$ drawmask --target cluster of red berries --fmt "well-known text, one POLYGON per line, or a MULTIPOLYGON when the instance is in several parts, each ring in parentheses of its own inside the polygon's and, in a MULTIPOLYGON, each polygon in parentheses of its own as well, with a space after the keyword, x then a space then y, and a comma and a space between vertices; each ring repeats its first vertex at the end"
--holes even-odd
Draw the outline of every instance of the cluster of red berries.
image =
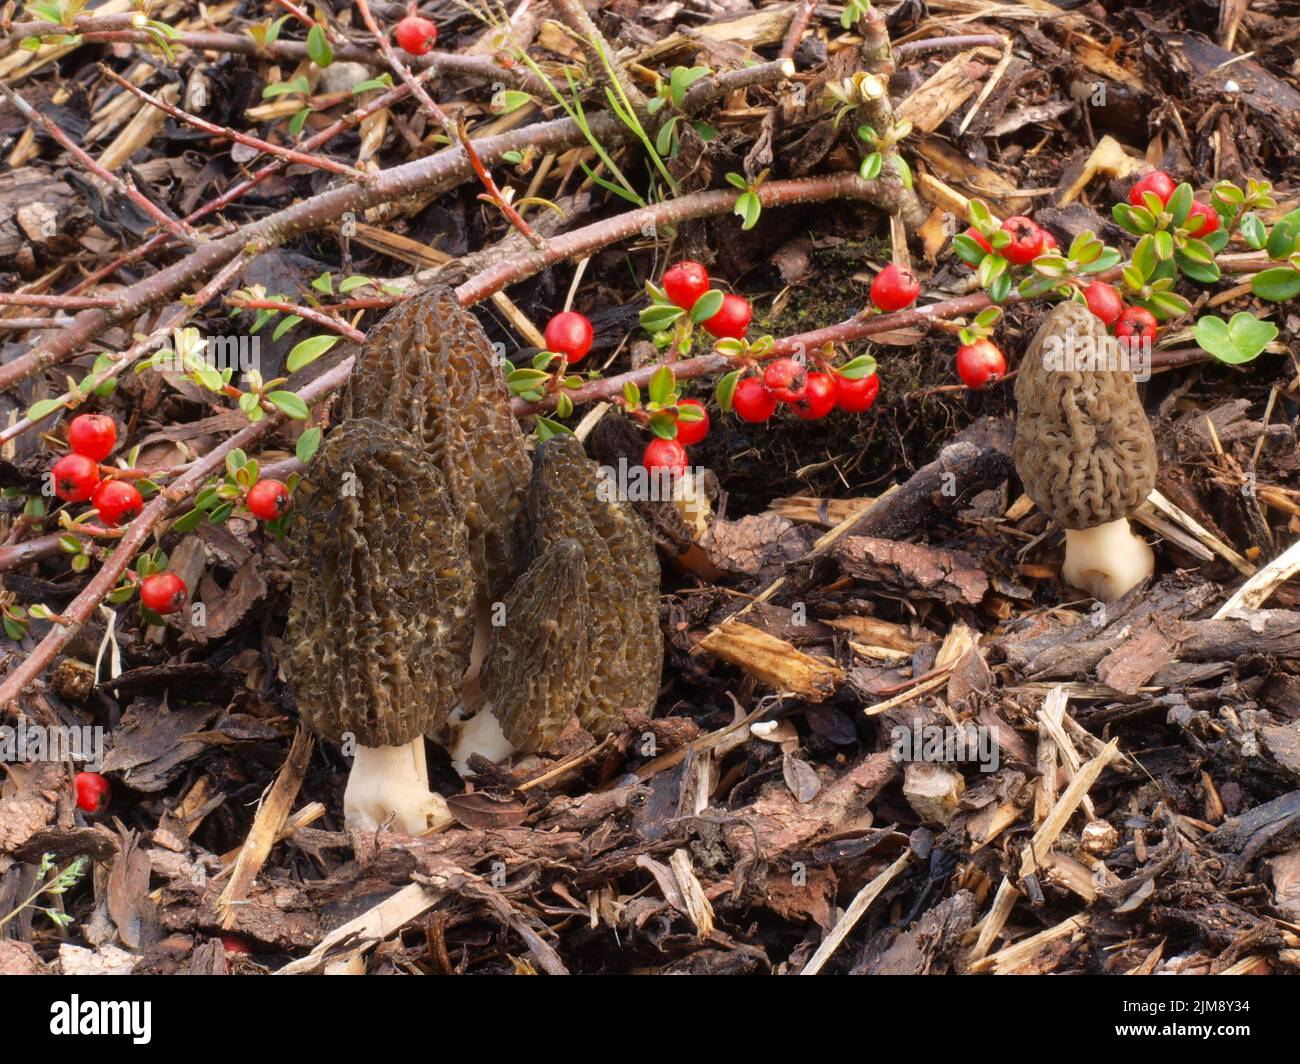
MULTIPOLYGON (((117 441, 116 425, 112 418, 103 414, 83 414, 74 418, 69 426, 68 439, 70 453, 59 459, 52 468, 53 487, 57 496, 67 502, 90 502, 105 527, 116 528, 138 516, 144 507, 140 490, 128 481, 114 477, 102 480, 100 463, 111 453, 117 441)), ((145 607, 160 615, 172 614, 184 606, 189 592, 183 580, 174 573, 149 574, 141 583, 140 596, 145 607)), ((292 506, 287 486, 276 479, 261 479, 246 493, 245 502, 250 513, 259 520, 272 521, 282 517, 292 506)))
POLYGON ((91 502, 105 525, 115 527, 139 514, 143 506, 142 495, 133 485, 118 479, 102 480, 100 462, 110 454, 117 440, 116 426, 112 418, 102 414, 88 414, 75 417, 69 427, 68 442, 72 452, 57 460, 52 469, 54 491, 59 498, 69 502, 91 502))
MULTIPOLYGON (((697 262, 683 259, 664 273, 662 284, 664 293, 672 304, 688 313, 710 289, 710 277, 705 267, 697 262)), ((723 293, 719 309, 712 316, 700 323, 703 329, 717 339, 743 339, 751 322, 752 309, 748 301, 742 297, 731 293, 723 293)))
POLYGON ((782 402, 789 405, 796 416, 804 420, 818 420, 837 408, 847 413, 864 413, 874 404, 879 392, 879 379, 875 373, 854 380, 837 373, 818 370, 810 372, 800 359, 781 356, 765 365, 762 376, 745 377, 738 382, 732 397, 733 410, 742 421, 757 423, 768 421, 782 402))
MULTIPOLYGON (((702 442, 708 434, 710 425, 707 409, 698 399, 688 398, 677 401, 677 408, 692 407, 700 416, 694 420, 676 420, 676 436, 672 439, 656 438, 648 444, 643 455, 643 465, 649 470, 666 469, 678 474, 684 473, 688 465, 686 447, 702 442)), ((663 292, 672 305, 689 313, 712 286, 707 269, 701 263, 682 259, 665 272, 662 281, 663 292)), ((752 309, 746 298, 730 293, 724 293, 718 310, 699 325, 714 338, 744 339, 752 318, 752 309)))
POLYGON ((1094 281, 1082 290, 1088 309, 1105 324, 1113 329, 1115 335, 1122 339, 1133 341, 1155 341, 1158 325, 1157 320, 1148 309, 1138 306, 1126 306, 1120 293, 1114 286, 1102 281, 1094 281))
MULTIPOLYGON (((1167 204, 1177 188, 1177 184, 1171 176, 1160 170, 1154 170, 1138 181, 1129 189, 1128 198, 1131 205, 1145 208, 1145 193, 1153 193, 1162 206, 1167 204)), ((1219 229, 1221 224, 1217 211, 1209 204, 1199 201, 1193 201, 1183 224, 1189 234, 1195 237, 1204 238, 1219 229), (1202 220, 1195 224, 1197 218, 1202 220)))
MULTIPOLYGON (((1082 291, 1090 310, 1123 340, 1154 342, 1158 326, 1156 317, 1143 306, 1126 306, 1120 292, 1112 285, 1095 280, 1082 291)), ((1154 196, 1161 206, 1167 205, 1177 188, 1177 183, 1164 171, 1154 170, 1137 181, 1129 190, 1128 201, 1134 207, 1147 207, 1147 194, 1154 196)), ((1218 214, 1209 204, 1193 200, 1183 225, 1192 236, 1203 238, 1218 230, 1221 224, 1218 214)))
POLYGON ((642 463, 647 470, 665 469, 679 475, 685 472, 688 466, 686 447, 700 443, 706 438, 710 429, 710 423, 707 409, 702 402, 692 397, 677 401, 677 408, 691 407, 700 415, 698 419, 689 421, 678 419, 676 423, 676 436, 672 439, 657 437, 647 445, 643 454, 642 463))

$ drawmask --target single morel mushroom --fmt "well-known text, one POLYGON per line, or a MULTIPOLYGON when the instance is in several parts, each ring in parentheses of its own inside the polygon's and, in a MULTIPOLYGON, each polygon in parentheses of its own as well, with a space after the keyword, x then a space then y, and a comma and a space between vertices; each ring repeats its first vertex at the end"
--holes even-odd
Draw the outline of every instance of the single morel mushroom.
POLYGON ((446 804, 429 792, 423 735, 442 726, 459 698, 473 638, 474 581, 464 525, 438 468, 409 433, 370 419, 349 420, 329 434, 296 494, 291 547, 292 596, 285 641, 289 674, 303 720, 326 742, 355 743, 355 758, 344 796, 345 821, 350 828, 372 830, 385 825, 409 833, 422 832, 446 804))
POLYGON ((412 432, 447 480, 454 503, 465 521, 474 571, 486 600, 501 598, 528 561, 524 507, 530 473, 524 438, 512 411, 503 367, 474 315, 461 306, 451 288, 435 285, 390 311, 369 334, 356 360, 341 406, 343 417, 371 417, 412 432))
POLYGON ((581 543, 566 537, 547 550, 528 568, 502 603, 507 624, 493 629, 481 675, 482 687, 506 741, 516 750, 535 752, 549 747, 574 715, 592 672, 587 645, 589 618, 586 559, 581 543))
POLYGON ((581 725, 600 738, 622 721, 624 708, 650 712, 657 699, 663 656, 662 634, 658 618, 660 572, 657 554, 648 527, 624 500, 618 499, 615 481, 602 475, 601 468, 587 456, 580 441, 571 436, 555 436, 540 445, 534 455, 534 470, 529 493, 528 510, 535 551, 544 552, 568 536, 577 539, 585 552, 590 622, 588 649, 592 672, 577 712, 581 725))
POLYGON ((1157 465, 1155 442, 1131 372, 1124 368, 1108 369, 1118 350, 1102 324, 1084 305, 1070 301, 1056 306, 1041 325, 1019 367, 1015 387, 1018 414, 1014 452, 1015 467, 1030 498, 1065 529, 1066 545, 1063 576, 1069 583, 1106 602, 1120 597, 1153 573, 1154 557, 1150 546, 1131 531, 1127 519, 1142 505, 1154 487, 1157 465))

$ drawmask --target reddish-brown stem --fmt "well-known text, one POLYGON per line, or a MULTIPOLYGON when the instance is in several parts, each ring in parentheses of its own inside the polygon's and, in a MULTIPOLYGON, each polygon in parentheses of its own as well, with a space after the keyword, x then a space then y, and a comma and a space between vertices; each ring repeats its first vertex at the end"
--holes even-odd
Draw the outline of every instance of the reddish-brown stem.
POLYGON ((159 98, 123 78, 110 68, 100 63, 100 72, 131 93, 172 117, 201 131, 230 140, 283 159, 290 163, 296 163, 339 174, 358 181, 369 181, 374 176, 327 158, 280 146, 260 138, 209 122, 159 98))
POLYGON ((0 304, 13 305, 47 306, 62 309, 75 310, 110 307, 114 302, 106 297, 83 297, 72 295, 24 293, 0 293, 0 304))
POLYGON ((229 296, 226 301, 230 306, 255 310, 261 309, 277 311, 295 315, 356 342, 364 341, 365 333, 329 313, 286 301, 263 299, 243 299, 229 296))
MULTIPOLYGON (((457 294, 463 304, 469 305, 552 265, 647 231, 651 227, 669 226, 691 219, 721 214, 731 210, 740 194, 738 190, 729 188, 692 194, 629 211, 552 238, 545 249, 524 251, 489 267, 458 287, 457 294)), ((764 182, 758 190, 763 207, 773 207, 843 198, 871 199, 875 183, 863 180, 850 171, 828 176, 781 181, 764 182)))
POLYGON ((403 83, 407 85, 417 100, 444 129, 451 143, 460 143, 475 174, 486 190, 488 196, 515 228, 537 247, 544 247, 544 241, 504 198, 470 142, 462 117, 456 122, 434 101, 414 78, 408 67, 397 55, 387 37, 380 31, 366 0, 355 0, 355 6, 370 32, 374 35, 387 62, 403 83))
POLYGON ((976 34, 974 35, 959 35, 918 40, 894 45, 891 51, 897 57, 920 54, 931 51, 952 50, 982 46, 1005 47, 1008 40, 1001 34, 976 34))
POLYGON ((795 11, 785 37, 779 54, 781 58, 792 59, 796 52, 810 21, 817 4, 816 0, 801 0, 800 6, 795 11))
POLYGON ((128 182, 118 177, 103 167, 75 142, 54 122, 47 116, 35 110, 19 95, 0 81, 0 90, 28 122, 39 126, 72 156, 89 172, 109 184, 139 207, 163 229, 190 245, 194 245, 194 238, 180 222, 170 216, 128 182))

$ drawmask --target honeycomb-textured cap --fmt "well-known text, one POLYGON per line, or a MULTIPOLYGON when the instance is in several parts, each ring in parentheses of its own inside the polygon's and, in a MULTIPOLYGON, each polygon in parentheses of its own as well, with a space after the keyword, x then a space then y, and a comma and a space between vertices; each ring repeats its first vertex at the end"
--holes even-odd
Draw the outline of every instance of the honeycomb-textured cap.
POLYGON ((505 736, 516 749, 531 752, 549 748, 573 716, 593 670, 586 648, 589 619, 586 561, 582 546, 573 538, 560 539, 533 562, 504 600, 504 625, 492 630, 481 675, 482 683, 505 736))
POLYGON ((403 745, 441 725, 458 700, 473 638, 474 583, 464 528, 441 473, 408 432, 363 417, 345 422, 329 434, 295 494, 295 516, 290 544, 292 593, 285 643, 289 676, 302 718, 322 739, 338 743, 350 732, 363 747, 403 745))
POLYGON ((512 412, 503 367, 474 315, 461 306, 451 288, 436 285, 391 310, 368 335, 355 364, 341 403, 343 417, 371 417, 412 432, 437 464, 465 521, 475 573, 491 595, 500 597, 527 562, 524 515, 529 469, 524 437, 512 412))
POLYGON ((643 520, 616 494, 614 481, 602 478, 600 468, 587 456, 579 440, 563 434, 547 440, 536 449, 529 498, 529 517, 536 548, 543 552, 567 537, 578 540, 585 554, 589 611, 588 654, 593 671, 577 710, 582 727, 600 737, 622 722, 624 708, 650 712, 657 699, 664 650, 658 616, 659 563, 651 535, 643 520))
POLYGON ((1018 416, 1013 460, 1026 491, 1035 503, 1066 529, 1086 529, 1127 517, 1140 507, 1154 487, 1157 469, 1156 444, 1132 374, 1126 369, 1073 368, 1091 351, 1104 351, 1109 341, 1104 324, 1083 305, 1069 300, 1056 306, 1042 323, 1018 369, 1015 387, 1018 416))

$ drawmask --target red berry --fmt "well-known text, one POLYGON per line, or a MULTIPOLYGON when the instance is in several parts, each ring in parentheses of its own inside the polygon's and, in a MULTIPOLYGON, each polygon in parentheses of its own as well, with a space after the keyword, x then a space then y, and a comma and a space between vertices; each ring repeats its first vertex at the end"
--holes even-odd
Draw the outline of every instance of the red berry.
POLYGON ((124 522, 128 522, 138 516, 143 506, 142 496, 135 486, 127 482, 119 480, 109 480, 101 483, 92 495, 91 502, 99 514, 100 519, 107 527, 116 527, 124 522))
POLYGON ((238 935, 231 934, 221 935, 220 940, 225 952, 232 954, 251 954, 252 950, 247 941, 238 935))
POLYGON ((88 414, 75 417, 69 426, 68 439, 69 447, 72 452, 89 458, 96 462, 101 462, 110 454, 115 444, 117 435, 115 422, 108 415, 98 414, 88 414))
POLYGON ((437 38, 437 27, 431 20, 415 15, 409 15, 397 23, 394 35, 397 44, 410 55, 423 55, 431 50, 437 38))
POLYGON ((671 267, 664 275, 662 285, 664 291, 671 303, 685 310, 690 310, 701 296, 709 290, 710 280, 706 268, 698 262, 684 260, 671 267))
POLYGON ((1173 179, 1166 173, 1160 170, 1154 170, 1137 181, 1129 190, 1128 195, 1129 203, 1135 206, 1145 206, 1143 195, 1147 192, 1155 193, 1162 205, 1167 203, 1177 186, 1173 179))
POLYGON ((807 380, 807 371, 804 364, 794 358, 784 357, 773 360, 765 367, 762 380, 764 385, 778 401, 789 403, 795 403, 803 397, 807 380))
POLYGON ((1123 311, 1125 306, 1122 296, 1114 286, 1100 281, 1094 281, 1083 290, 1084 297, 1089 310, 1107 326, 1113 325, 1123 311))
POLYGON ((765 385, 761 377, 746 377, 738 382, 732 397, 732 407, 737 416, 743 421, 751 423, 759 423, 767 421, 775 411, 778 401, 765 385))
POLYGON ((101 774, 93 772, 77 772, 74 779, 74 785, 77 807, 88 813, 97 813, 106 808, 109 802, 111 789, 109 781, 101 774))
POLYGON ((676 441, 685 446, 689 446, 697 444, 704 440, 709 431, 710 424, 706 407, 698 400, 691 398, 681 400, 678 404, 679 409, 688 405, 703 415, 700 420, 692 421, 685 421, 678 418, 676 441))
POLYGON ((1123 310, 1115 326, 1116 337, 1130 341, 1140 341, 1151 342, 1155 340, 1158 327, 1157 320, 1150 311, 1143 307, 1133 306, 1123 310))
POLYGON ((1006 364, 1004 356, 998 347, 986 339, 981 339, 972 344, 961 346, 957 353, 957 372, 965 387, 975 390, 980 390, 1003 377, 1006 372, 1006 364))
POLYGON ((254 517, 266 521, 273 521, 284 515, 291 508, 291 499, 287 488, 282 482, 272 479, 261 479, 248 491, 245 502, 247 507, 254 517))
POLYGON ((868 376, 853 380, 839 376, 836 404, 840 410, 851 413, 862 413, 868 411, 876 401, 880 386, 877 374, 873 373, 868 376))
POLYGON ((815 372, 808 375, 806 388, 802 399, 793 405, 793 410, 798 417, 805 420, 815 420, 825 416, 835 407, 839 388, 838 377, 826 373, 815 372))
POLYGON ((711 335, 717 338, 728 338, 743 339, 750 323, 752 312, 748 301, 739 296, 729 293, 724 295, 722 305, 715 315, 703 322, 703 328, 711 335))
POLYGON ((1218 214, 1211 205, 1194 200, 1190 207, 1188 215, 1184 222, 1184 226, 1190 234, 1199 238, 1205 238, 1220 228, 1220 219, 1218 214))
POLYGON ((1045 252, 1058 249, 1058 243, 1055 237, 1050 231, 1043 229, 1043 251, 1045 252))
POLYGON ((59 459, 52 468, 55 492, 59 498, 69 502, 81 502, 91 497, 100 481, 98 464, 90 458, 80 454, 69 454, 59 459))
POLYGON ((666 469, 676 474, 685 474, 688 462, 684 446, 676 439, 655 438, 647 446, 643 455, 643 466, 648 470, 666 469))
POLYGON ((1001 228, 1010 234, 1013 239, 998 252, 1013 265, 1026 265, 1043 252, 1045 233, 1032 219, 1024 216, 1012 216, 1003 221, 1001 228))
POLYGON ((164 572, 151 575, 144 580, 141 586, 140 594, 142 605, 156 613, 162 615, 174 613, 183 607, 186 601, 188 592, 184 581, 174 573, 164 572))
POLYGON ((590 321, 582 314, 570 310, 554 316, 547 325, 544 334, 548 349, 564 355, 570 365, 583 359, 589 352, 593 339, 593 331, 590 321))
POLYGON ((870 290, 870 297, 875 306, 883 311, 890 312, 900 310, 914 303, 920 291, 919 283, 911 271, 891 263, 878 273, 872 283, 870 290))

